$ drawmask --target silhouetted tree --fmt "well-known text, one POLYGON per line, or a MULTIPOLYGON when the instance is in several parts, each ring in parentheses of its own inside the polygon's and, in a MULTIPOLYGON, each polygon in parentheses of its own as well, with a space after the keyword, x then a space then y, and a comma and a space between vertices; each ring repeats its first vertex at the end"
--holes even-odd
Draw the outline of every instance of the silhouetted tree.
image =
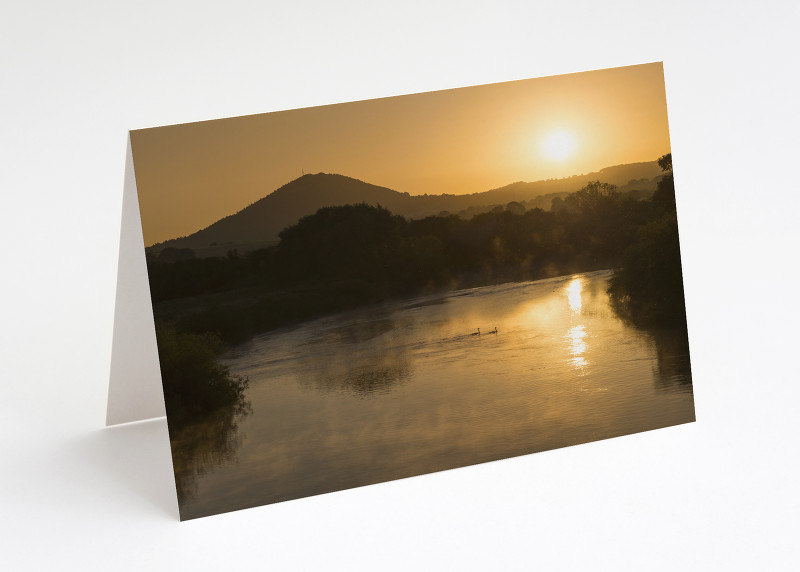
POLYGON ((670 153, 664 155, 658 159, 658 164, 662 171, 672 171, 672 157, 670 153))
POLYGON ((589 182, 589 183, 577 192, 567 196, 564 201, 566 206, 574 210, 586 212, 593 211, 602 208, 603 204, 607 204, 613 201, 618 195, 615 185, 598 181, 589 182))
POLYGON ((520 202, 516 201, 510 201, 506 206, 506 210, 514 214, 519 215, 524 214, 526 209, 520 202))
POLYGON ((676 211, 676 204, 674 184, 674 180, 672 170, 672 159, 670 154, 663 155, 658 161, 659 166, 667 173, 662 177, 658 183, 652 199, 655 210, 660 215, 667 213, 671 213, 676 211))

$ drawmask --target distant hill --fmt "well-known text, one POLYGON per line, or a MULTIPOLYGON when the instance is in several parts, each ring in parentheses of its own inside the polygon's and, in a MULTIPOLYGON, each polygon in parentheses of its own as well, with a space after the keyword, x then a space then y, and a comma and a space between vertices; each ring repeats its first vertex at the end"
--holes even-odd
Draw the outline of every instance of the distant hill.
POLYGON ((607 167, 598 172, 564 178, 530 182, 517 182, 497 189, 465 195, 410 195, 337 174, 308 174, 290 182, 234 214, 225 217, 207 227, 188 236, 169 240, 147 248, 150 253, 158 253, 165 249, 191 249, 199 256, 219 256, 232 249, 243 252, 277 243, 279 231, 323 207, 360 203, 383 206, 392 212, 412 219, 445 213, 454 214, 467 218, 516 201, 528 209, 536 207, 548 210, 552 199, 578 190, 590 181, 599 180, 617 185, 623 190, 652 191, 662 172, 656 161, 607 167))

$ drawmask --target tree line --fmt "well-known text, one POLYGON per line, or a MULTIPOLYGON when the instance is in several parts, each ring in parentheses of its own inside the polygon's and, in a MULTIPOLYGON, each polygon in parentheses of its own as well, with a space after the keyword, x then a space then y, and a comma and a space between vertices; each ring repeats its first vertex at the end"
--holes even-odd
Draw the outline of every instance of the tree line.
POLYGON ((281 232, 279 245, 242 254, 230 250, 224 258, 190 258, 168 262, 148 257, 151 296, 155 305, 171 300, 238 291, 265 293, 289 288, 335 290, 349 286, 376 291, 371 298, 412 294, 420 291, 537 278, 618 265, 627 246, 635 239, 638 228, 652 219, 652 203, 618 195, 612 185, 594 182, 560 202, 555 212, 536 208, 522 213, 507 210, 484 213, 467 220, 451 215, 408 220, 383 208, 362 204, 323 208, 281 232))

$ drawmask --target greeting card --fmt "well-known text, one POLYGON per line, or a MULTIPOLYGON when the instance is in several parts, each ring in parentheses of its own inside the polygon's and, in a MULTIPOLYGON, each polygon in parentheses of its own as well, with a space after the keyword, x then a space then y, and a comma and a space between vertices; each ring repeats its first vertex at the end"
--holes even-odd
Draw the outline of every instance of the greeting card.
POLYGON ((181 519, 189 519, 543 451, 695 421, 673 175, 662 64, 649 64, 132 131, 129 141, 108 417, 109 424, 156 416, 166 410, 181 519))

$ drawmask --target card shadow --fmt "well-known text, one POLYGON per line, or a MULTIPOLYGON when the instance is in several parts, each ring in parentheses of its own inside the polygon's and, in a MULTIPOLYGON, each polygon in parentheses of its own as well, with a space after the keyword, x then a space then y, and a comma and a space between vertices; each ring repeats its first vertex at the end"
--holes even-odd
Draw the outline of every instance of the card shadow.
POLYGON ((146 501, 160 512, 175 520, 179 520, 178 508, 166 418, 159 418, 140 422, 108 427, 87 434, 73 442, 74 452, 86 462, 115 485, 119 485, 146 501))

